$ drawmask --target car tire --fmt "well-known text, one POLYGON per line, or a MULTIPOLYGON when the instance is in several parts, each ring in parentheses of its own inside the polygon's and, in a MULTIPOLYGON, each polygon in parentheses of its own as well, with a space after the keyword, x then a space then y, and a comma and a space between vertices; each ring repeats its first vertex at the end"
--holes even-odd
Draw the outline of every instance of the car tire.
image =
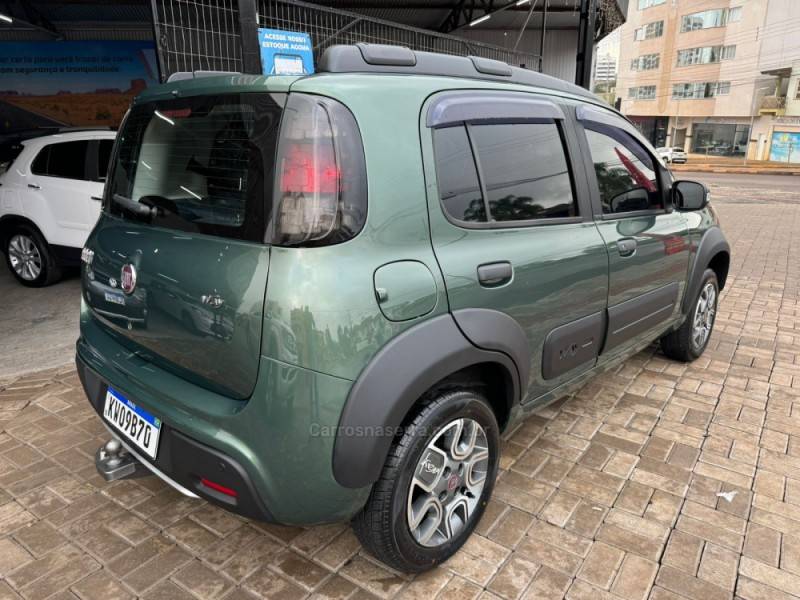
POLYGON ((662 350, 667 357, 684 362, 689 362, 701 356, 708 344, 715 321, 719 291, 717 276, 713 270, 707 268, 703 274, 700 287, 689 314, 682 325, 677 329, 662 337, 660 341, 662 350))
POLYGON ((422 405, 411 422, 396 436, 379 479, 374 484, 365 507, 354 519, 353 526, 356 535, 366 549, 385 564, 401 572, 416 573, 427 570, 446 560, 458 550, 470 536, 481 517, 491 495, 497 474, 499 455, 499 431, 494 412, 482 396, 470 390, 460 390, 441 394, 422 405))
POLYGON ((18 282, 27 287, 42 287, 50 285, 58 281, 62 277, 62 272, 48 244, 35 228, 25 225, 18 225, 5 238, 4 250, 7 266, 18 282))

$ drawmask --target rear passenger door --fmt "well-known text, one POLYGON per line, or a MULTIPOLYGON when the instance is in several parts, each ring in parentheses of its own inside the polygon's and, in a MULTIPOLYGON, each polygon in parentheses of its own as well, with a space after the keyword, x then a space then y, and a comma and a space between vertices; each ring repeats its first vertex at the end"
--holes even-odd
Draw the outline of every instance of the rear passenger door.
MULTIPOLYGON (((467 336, 480 347, 481 341, 472 335, 476 319, 498 317, 493 323, 510 323, 522 331, 530 360, 520 367, 526 400, 533 400, 595 365, 604 333, 608 275, 608 259, 605 245, 593 221, 585 172, 576 158, 580 155, 573 129, 566 127, 562 106, 544 97, 518 92, 445 92, 431 98, 424 107, 421 131, 433 247, 445 280, 451 312, 467 336)), ((487 335, 504 335, 498 330, 487 335)))
POLYGON ((31 164, 29 180, 26 191, 26 212, 34 213, 33 206, 38 207, 36 213, 50 216, 55 223, 55 227, 49 228, 52 233, 47 241, 52 244, 74 247, 82 247, 87 236, 97 217, 90 217, 89 205, 91 196, 97 193, 98 185, 91 181, 88 156, 92 142, 88 140, 78 140, 51 144, 44 146, 31 164))
POLYGON ((682 214, 673 210, 669 193, 670 177, 632 125, 612 112, 599 107, 579 106, 576 112, 592 195, 592 204, 599 230, 607 247, 609 258, 608 329, 602 358, 611 358, 662 333, 680 314, 679 304, 684 292, 689 258, 689 242, 687 221, 682 214))

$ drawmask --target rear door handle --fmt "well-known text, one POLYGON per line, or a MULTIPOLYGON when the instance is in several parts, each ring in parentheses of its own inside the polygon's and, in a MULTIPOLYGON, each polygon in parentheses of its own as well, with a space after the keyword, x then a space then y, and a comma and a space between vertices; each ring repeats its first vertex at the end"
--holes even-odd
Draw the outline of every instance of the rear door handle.
POLYGON ((38 190, 41 189, 41 188, 42 187, 37 184, 28 183, 27 186, 29 188, 38 190))
POLYGON ((485 287, 498 287, 512 280, 513 273, 513 269, 510 261, 500 261, 486 264, 478 266, 477 271, 478 279, 481 285, 485 287))
POLYGON ((90 199, 97 201, 102 202, 102 197, 96 196, 90 196, 90 199))
POLYGON ((625 257, 630 256, 634 254, 637 248, 637 243, 635 239, 631 238, 624 238, 617 241, 617 246, 620 256, 625 257))

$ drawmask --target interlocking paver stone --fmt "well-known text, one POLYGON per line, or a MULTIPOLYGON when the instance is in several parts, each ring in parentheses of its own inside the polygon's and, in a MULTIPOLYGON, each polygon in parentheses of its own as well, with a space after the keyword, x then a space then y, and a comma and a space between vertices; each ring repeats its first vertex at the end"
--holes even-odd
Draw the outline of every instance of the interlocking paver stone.
POLYGON ((370 558, 344 523, 304 529, 254 523, 197 500, 184 498, 153 476, 107 484, 93 470, 92 455, 106 433, 86 401, 72 366, 0 381, 0 599, 50 597, 60 600, 104 598, 186 599, 331 598, 517 599, 550 598, 632 600, 800 599, 800 259, 800 190, 777 201, 762 192, 715 188, 715 203, 733 250, 733 261, 708 351, 689 366, 666 360, 654 345, 606 373, 593 378, 571 396, 541 410, 503 438, 500 479, 482 522, 465 548, 436 570, 416 578, 391 572, 370 558))

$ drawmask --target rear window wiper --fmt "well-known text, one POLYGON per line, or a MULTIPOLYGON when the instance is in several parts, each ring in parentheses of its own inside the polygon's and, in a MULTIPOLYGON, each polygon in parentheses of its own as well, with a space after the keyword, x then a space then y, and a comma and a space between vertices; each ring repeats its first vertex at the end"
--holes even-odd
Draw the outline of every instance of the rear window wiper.
POLYGON ((119 194, 113 194, 113 200, 126 209, 141 217, 149 218, 156 217, 157 209, 126 197, 119 194))

